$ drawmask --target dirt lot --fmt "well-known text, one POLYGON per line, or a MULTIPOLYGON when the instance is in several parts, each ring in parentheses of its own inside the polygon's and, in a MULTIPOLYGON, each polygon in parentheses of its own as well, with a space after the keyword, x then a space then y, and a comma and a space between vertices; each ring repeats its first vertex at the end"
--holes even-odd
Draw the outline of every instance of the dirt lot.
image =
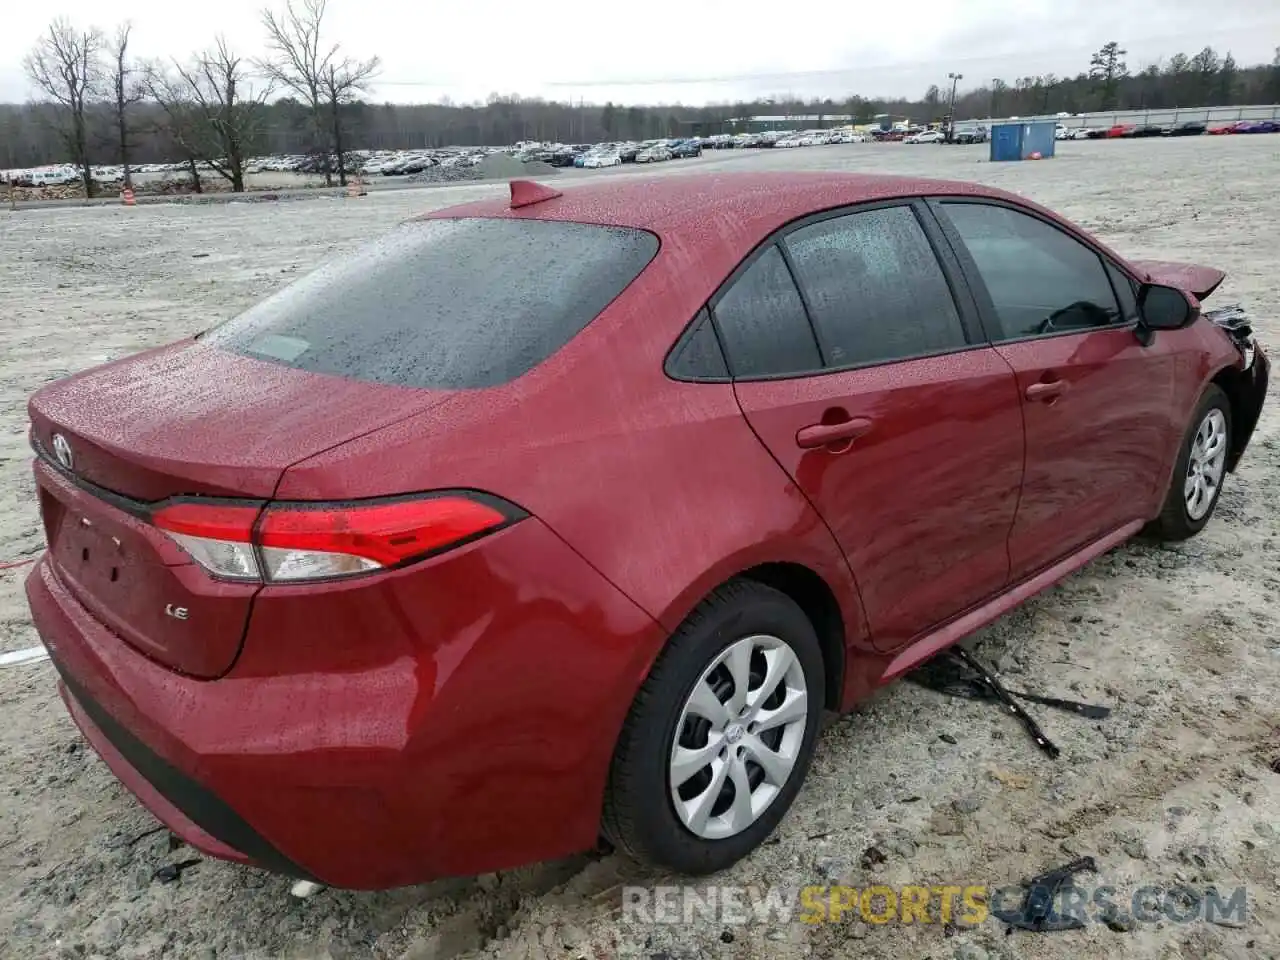
MULTIPOLYGON (((1199 539, 1171 549, 1136 543, 1117 549, 981 634, 976 649, 1020 687, 1115 707, 1102 723, 1033 707, 1064 755, 1054 763, 1038 753, 1013 720, 984 705, 897 684, 824 733, 807 786, 773 842, 715 882, 740 885, 1010 883, 1085 853, 1096 856, 1102 875, 1080 881, 1113 885, 1124 904, 1138 886, 1247 887, 1248 921, 1090 924, 1084 931, 1007 935, 995 920, 972 929, 862 923, 730 925, 710 918, 672 927, 630 922, 621 917, 619 884, 672 884, 617 857, 585 857, 515 872, 372 895, 327 891, 305 902, 288 898, 286 881, 206 860, 169 885, 151 879, 156 868, 193 855, 168 849, 154 822, 85 747, 57 699, 48 663, 0 668, 0 955, 15 960, 46 957, 209 958, 690 957, 1175 958, 1280 957, 1280 776, 1267 768, 1280 746, 1280 413, 1272 402, 1240 470, 1227 484, 1215 519, 1199 539)), ((414 212, 481 196, 502 186, 467 186, 284 203, 54 210, 0 215, 0 564, 34 554, 42 545, 27 460, 25 398, 47 380, 200 330, 238 310, 312 265, 414 212)), ((1214 305, 1240 300, 1259 318, 1280 317, 1279 137, 1064 143, 1055 161, 991 166, 981 149, 868 145, 718 154, 662 165, 661 175, 692 169, 829 168, 924 173, 996 183, 1058 208, 1130 255, 1207 261, 1231 272, 1214 305)), ((0 571, 0 653, 36 645, 17 570, 0 571)), ((1260 336, 1280 353, 1280 323, 1262 318, 1260 336)))

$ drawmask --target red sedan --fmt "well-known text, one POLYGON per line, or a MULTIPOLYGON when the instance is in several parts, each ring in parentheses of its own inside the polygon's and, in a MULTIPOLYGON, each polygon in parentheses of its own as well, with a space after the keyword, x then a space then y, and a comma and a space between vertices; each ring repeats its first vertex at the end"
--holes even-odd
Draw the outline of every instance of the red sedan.
POLYGON ((824 709, 839 712, 1144 528, 1165 539, 1188 538, 1205 525, 1258 420, 1270 366, 1239 311, 1200 313, 1224 274, 1214 268, 1127 260, 1047 210, 1007 193, 969 184, 834 174, 756 174, 611 180, 565 192, 514 182, 511 195, 418 218, 204 334, 46 386, 30 400, 36 479, 49 548, 26 583, 30 604, 75 721, 112 770, 169 827, 206 853, 337 886, 379 888, 502 868, 591 848, 602 834, 635 857, 685 872, 715 871, 746 855, 775 828, 803 784, 824 709))

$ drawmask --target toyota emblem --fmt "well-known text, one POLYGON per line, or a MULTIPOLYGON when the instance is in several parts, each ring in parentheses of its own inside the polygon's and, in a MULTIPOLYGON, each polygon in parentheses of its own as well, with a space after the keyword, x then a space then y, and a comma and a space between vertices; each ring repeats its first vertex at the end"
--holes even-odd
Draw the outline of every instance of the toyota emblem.
POLYGON ((74 460, 72 450, 70 444, 62 434, 54 434, 52 438, 52 445, 54 454, 56 459, 61 466, 69 471, 74 469, 74 460))

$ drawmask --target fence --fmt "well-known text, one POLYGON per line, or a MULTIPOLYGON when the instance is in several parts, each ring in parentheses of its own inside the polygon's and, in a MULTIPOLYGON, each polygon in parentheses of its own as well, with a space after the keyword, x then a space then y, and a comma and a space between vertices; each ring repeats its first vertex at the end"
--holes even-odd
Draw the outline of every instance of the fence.
MULTIPOLYGON (((1280 104, 1219 107, 1176 108, 1112 111, 1076 114, 1071 116, 1043 115, 1018 117, 1016 121, 1029 122, 1047 120, 1062 124, 1067 127, 1107 128, 1122 124, 1145 125, 1167 125, 1188 122, 1199 122, 1209 124, 1224 124, 1244 120, 1280 120, 1280 104)), ((1012 118, 965 122, 995 123, 1011 122, 1012 118)))

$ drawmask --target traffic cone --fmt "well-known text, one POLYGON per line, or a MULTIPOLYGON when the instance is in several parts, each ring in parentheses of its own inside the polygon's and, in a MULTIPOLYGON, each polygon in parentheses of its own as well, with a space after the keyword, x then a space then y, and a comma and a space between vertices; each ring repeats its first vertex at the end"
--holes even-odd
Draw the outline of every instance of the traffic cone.
POLYGON ((121 199, 123 204, 127 206, 131 206, 135 205, 135 197, 131 188, 125 187, 121 193, 121 199))

